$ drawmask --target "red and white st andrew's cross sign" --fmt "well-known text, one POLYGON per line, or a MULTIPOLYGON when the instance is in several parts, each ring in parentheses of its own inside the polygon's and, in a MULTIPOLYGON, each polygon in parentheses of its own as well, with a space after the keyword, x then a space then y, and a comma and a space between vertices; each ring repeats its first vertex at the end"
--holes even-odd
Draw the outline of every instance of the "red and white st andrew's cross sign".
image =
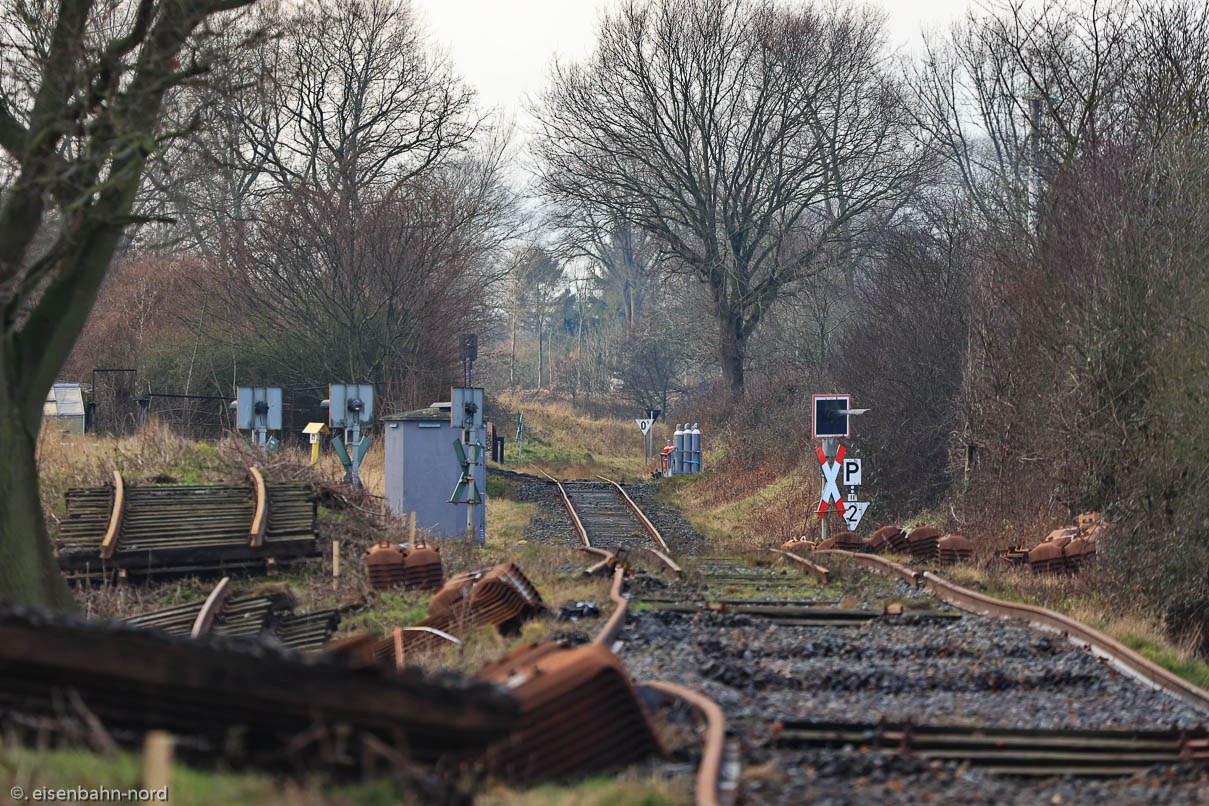
POLYGON ((837 482, 845 454, 845 446, 839 445, 834 462, 828 461, 821 447, 815 450, 821 465, 824 481, 821 500, 817 512, 820 518, 824 517, 829 504, 833 502, 835 507, 842 516, 845 511, 844 503, 837 482))

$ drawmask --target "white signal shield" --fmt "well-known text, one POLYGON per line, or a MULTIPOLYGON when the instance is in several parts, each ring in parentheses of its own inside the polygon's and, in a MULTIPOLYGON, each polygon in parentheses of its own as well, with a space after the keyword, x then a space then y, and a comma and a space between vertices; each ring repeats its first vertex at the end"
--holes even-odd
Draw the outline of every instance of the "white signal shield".
POLYGON ((855 531, 869 506, 869 502, 865 502, 849 501, 846 505, 843 516, 850 530, 855 531))
POLYGON ((851 487, 860 486, 862 482, 862 460, 858 458, 846 458, 843 460, 842 479, 841 484, 846 487, 851 487))
POLYGON ((824 485, 822 493, 822 500, 828 502, 832 502, 841 500, 841 495, 837 483, 838 478, 841 468, 840 463, 830 462, 821 466, 822 472, 824 476, 824 485))
POLYGON ((649 432, 653 423, 653 418, 646 418, 644 419, 636 419, 635 421, 644 437, 649 432))

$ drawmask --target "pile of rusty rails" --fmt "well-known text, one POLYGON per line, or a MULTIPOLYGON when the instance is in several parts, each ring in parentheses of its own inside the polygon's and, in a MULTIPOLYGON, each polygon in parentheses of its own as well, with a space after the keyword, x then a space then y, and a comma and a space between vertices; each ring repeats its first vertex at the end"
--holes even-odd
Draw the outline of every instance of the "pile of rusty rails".
POLYGON ((445 582, 443 562, 438 548, 425 545, 411 547, 381 543, 370 548, 367 558, 367 573, 371 588, 378 591, 388 591, 398 587, 407 590, 434 591, 440 589, 445 582))
POLYGON ((839 533, 835 537, 820 541, 792 540, 782 545, 782 549, 789 552, 838 550, 853 552, 870 552, 878 554, 907 554, 917 561, 936 564, 943 567, 971 561, 973 554, 973 543, 960 534, 941 535, 939 530, 927 525, 916 526, 908 532, 896 525, 887 525, 876 530, 868 541, 861 539, 855 532, 847 531, 839 533))
POLYGON ((1047 537, 1031 550, 1017 546, 1000 553, 998 559, 1010 565, 1026 565, 1035 573, 1072 573, 1078 571, 1095 556, 1099 539, 1108 532, 1110 525, 1104 522, 1100 512, 1088 512, 1078 515, 1077 524, 1052 531, 1047 537))
POLYGON ((218 635, 231 638, 244 638, 270 642, 300 651, 317 650, 328 643, 340 622, 340 613, 335 608, 295 614, 292 597, 284 593, 273 593, 264 595, 236 596, 229 589, 229 578, 223 578, 204 601, 197 601, 125 619, 126 623, 141 628, 159 630, 172 635, 197 637, 203 635, 218 635))
POLYGON ((853 723, 793 721, 783 721, 775 739, 777 746, 832 748, 851 746, 868 750, 893 752, 926 760, 966 763, 985 768, 988 772, 1021 776, 1124 776, 1137 774, 1154 765, 1209 760, 1209 734, 1203 726, 1194 729, 1128 730, 1049 729, 919 725, 906 722, 853 723))
POLYGON ((485 627, 493 627, 504 635, 517 634, 523 623, 545 611, 545 605, 538 591, 515 564, 505 563, 482 570, 455 575, 432 597, 426 618, 407 628, 396 628, 394 634, 379 638, 367 635, 353 636, 340 642, 332 650, 349 656, 362 665, 385 662, 402 668, 408 654, 460 643, 461 639, 485 627))
POLYGON ((242 569, 252 572, 263 572, 320 554, 316 527, 317 503, 309 485, 293 482, 267 483, 257 468, 251 468, 247 486, 128 486, 117 471, 110 486, 69 490, 66 494, 67 514, 61 524, 55 550, 61 570, 70 581, 125 579, 131 577, 229 572, 242 569))
POLYGON ((203 762, 291 771, 327 765, 365 770, 367 764, 429 763, 476 754, 508 734, 520 713, 516 697, 498 687, 447 672, 434 676, 417 669, 354 668, 333 655, 302 655, 288 648, 212 634, 186 638, 112 622, 91 622, 42 610, 0 605, 0 727, 19 741, 48 736, 101 735, 105 742, 136 747, 148 730, 165 730, 175 735, 183 756, 203 762))

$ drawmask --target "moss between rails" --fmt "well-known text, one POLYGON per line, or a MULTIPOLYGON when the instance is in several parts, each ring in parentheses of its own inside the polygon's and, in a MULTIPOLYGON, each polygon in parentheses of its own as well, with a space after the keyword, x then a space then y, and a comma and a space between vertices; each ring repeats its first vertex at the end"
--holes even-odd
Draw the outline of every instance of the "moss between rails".
MULTIPOLYGON (((256 772, 240 773, 205 771, 174 763, 171 773, 169 795, 174 806, 208 806, 219 803, 256 803, 265 806, 300 806, 304 804, 328 804, 332 806, 386 806, 399 803, 404 796, 392 780, 383 777, 356 784, 330 785, 316 778, 301 784, 256 772)), ((19 747, 6 746, 0 749, 0 768, 6 781, 5 792, 11 793, 13 787, 22 787, 28 800, 36 788, 72 789, 79 786, 85 789, 115 788, 121 790, 141 788, 142 760, 136 753, 121 752, 109 758, 77 750, 61 749, 34 751, 19 747)))

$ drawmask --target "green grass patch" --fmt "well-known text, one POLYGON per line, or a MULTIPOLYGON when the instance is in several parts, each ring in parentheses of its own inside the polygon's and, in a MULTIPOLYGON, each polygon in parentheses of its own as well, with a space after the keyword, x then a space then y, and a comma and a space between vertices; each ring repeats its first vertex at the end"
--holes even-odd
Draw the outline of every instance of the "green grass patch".
POLYGON ((340 627, 342 633, 368 631, 378 635, 385 635, 391 633, 394 627, 407 627, 415 624, 427 617, 432 594, 428 592, 419 591, 402 593, 382 592, 371 596, 366 611, 347 616, 342 621, 340 627))
MULTIPOLYGON (((256 803, 265 806, 291 806, 306 802, 322 802, 339 806, 384 806, 400 803, 401 794, 393 781, 387 778, 377 778, 354 784, 331 785, 316 778, 302 784, 281 780, 259 772, 234 773, 198 769, 177 763, 172 766, 169 788, 170 801, 176 806, 210 806, 214 804, 256 803)), ((24 787, 28 799, 35 788, 71 789, 77 787, 88 789, 110 788, 137 789, 142 787, 142 758, 136 753, 120 752, 109 758, 78 750, 54 749, 38 752, 22 747, 5 746, 0 749, 0 769, 7 780, 6 792, 15 786, 24 787)))
POLYGON ((1173 648, 1160 646, 1148 639, 1137 635, 1126 634, 1118 637, 1121 642, 1153 662, 1181 677, 1203 688, 1209 688, 1209 664, 1198 658, 1184 658, 1173 648))
POLYGON ((528 790, 517 791, 499 787, 484 793, 475 799, 476 806, 681 806, 691 803, 691 781, 686 778, 678 780, 655 775, 637 776, 631 772, 614 777, 594 777, 569 785, 544 784, 528 790))

